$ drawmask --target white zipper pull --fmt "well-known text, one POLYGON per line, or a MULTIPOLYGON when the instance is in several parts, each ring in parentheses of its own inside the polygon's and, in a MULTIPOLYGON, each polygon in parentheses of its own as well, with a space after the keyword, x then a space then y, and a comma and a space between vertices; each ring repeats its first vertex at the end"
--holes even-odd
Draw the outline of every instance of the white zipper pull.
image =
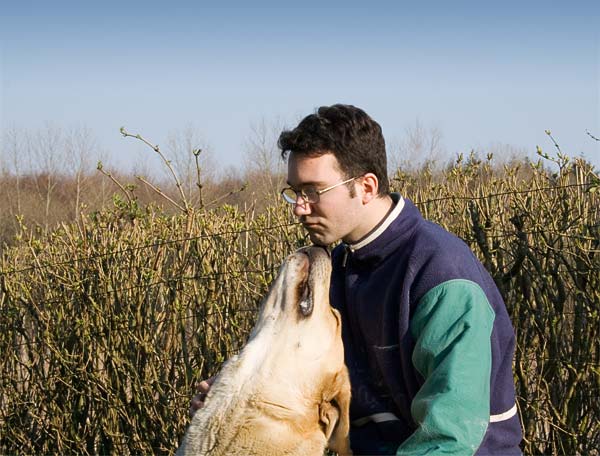
POLYGON ((342 267, 345 268, 346 266, 347 261, 348 253, 351 252, 351 249, 349 245, 344 245, 344 254, 342 262, 342 267))

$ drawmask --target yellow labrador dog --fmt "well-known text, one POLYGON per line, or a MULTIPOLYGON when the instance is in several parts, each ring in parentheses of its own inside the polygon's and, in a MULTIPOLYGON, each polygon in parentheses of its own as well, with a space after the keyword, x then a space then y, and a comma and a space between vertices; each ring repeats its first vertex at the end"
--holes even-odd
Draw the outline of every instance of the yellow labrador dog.
POLYGON ((340 314, 329 305, 329 287, 331 268, 329 254, 321 247, 302 248, 286 259, 262 306, 257 322, 246 345, 240 353, 226 362, 209 391, 204 407, 196 413, 177 452, 178 455, 273 455, 322 456, 326 447, 340 454, 351 454, 348 441, 350 388, 349 377, 344 363, 340 314))

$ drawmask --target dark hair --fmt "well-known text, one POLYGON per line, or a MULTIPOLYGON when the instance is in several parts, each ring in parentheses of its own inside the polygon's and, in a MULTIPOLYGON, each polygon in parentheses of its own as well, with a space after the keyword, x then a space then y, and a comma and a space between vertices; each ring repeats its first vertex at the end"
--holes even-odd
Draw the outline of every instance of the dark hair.
POLYGON ((389 191, 385 143, 380 125, 361 109, 351 105, 336 104, 331 106, 323 106, 317 109, 316 113, 309 115, 303 119, 295 129, 282 132, 278 141, 278 145, 282 152, 282 157, 286 158, 288 152, 309 156, 319 156, 328 153, 333 153, 347 178, 360 176, 370 172, 377 176, 379 183, 378 195, 386 195, 389 191))

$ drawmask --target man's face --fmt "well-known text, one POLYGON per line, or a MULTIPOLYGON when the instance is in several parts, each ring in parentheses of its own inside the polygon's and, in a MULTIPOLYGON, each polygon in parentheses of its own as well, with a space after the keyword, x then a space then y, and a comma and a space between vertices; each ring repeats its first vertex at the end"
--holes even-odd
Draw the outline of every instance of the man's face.
MULTIPOLYGON (((358 225, 361 203, 358 195, 351 197, 350 192, 347 185, 342 185, 320 195, 318 203, 307 203, 300 199, 298 204, 294 204, 294 213, 307 230, 313 243, 321 245, 328 245, 341 239, 347 242, 354 242, 358 225)), ((288 184, 297 191, 310 187, 320 190, 327 188, 354 176, 344 176, 340 170, 338 162, 334 155, 330 153, 315 157, 309 157, 293 153, 289 154, 288 167, 288 184)), ((353 180, 349 185, 357 185, 353 180)))

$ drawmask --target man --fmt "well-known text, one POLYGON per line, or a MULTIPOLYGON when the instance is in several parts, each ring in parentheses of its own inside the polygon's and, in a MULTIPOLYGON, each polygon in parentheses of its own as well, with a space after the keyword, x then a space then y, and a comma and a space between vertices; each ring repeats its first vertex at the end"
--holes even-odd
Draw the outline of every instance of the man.
MULTIPOLYGON (((380 126, 363 111, 347 104, 320 108, 302 120, 296 128, 281 134, 279 144, 284 157, 288 156, 288 187, 281 192, 315 244, 326 245, 342 240, 332 253, 331 303, 342 313, 345 354, 352 385, 350 445, 356 455, 395 454, 399 455, 444 454, 511 455, 520 453, 521 430, 516 408, 512 366, 515 339, 514 332, 503 301, 492 279, 467 246, 460 240, 437 225, 424 220, 414 205, 400 194, 389 194, 385 145, 380 126)), ((209 385, 204 381, 199 391, 206 392, 209 385)), ((201 405, 201 398, 197 397, 191 408, 201 405)))

